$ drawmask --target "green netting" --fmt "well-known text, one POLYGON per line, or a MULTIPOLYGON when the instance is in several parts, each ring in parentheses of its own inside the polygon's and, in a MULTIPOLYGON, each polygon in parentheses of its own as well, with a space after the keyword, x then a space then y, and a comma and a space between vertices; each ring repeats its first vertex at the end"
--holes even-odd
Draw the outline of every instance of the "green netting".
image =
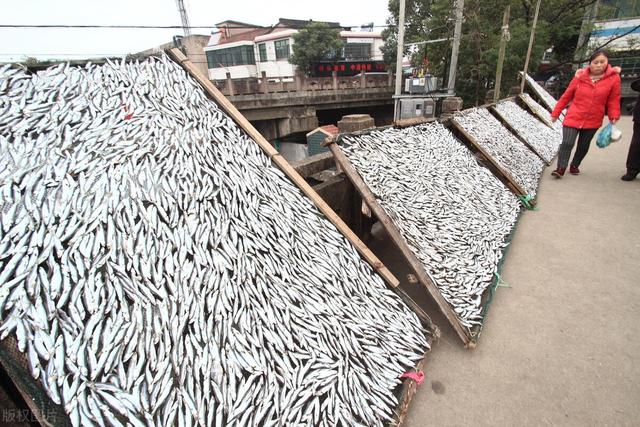
MULTIPOLYGON (((472 342, 477 342, 484 326, 484 323, 489 310, 495 293, 498 287, 500 287, 500 283, 504 283, 501 278, 502 269, 514 236, 519 222, 524 210, 521 210, 511 231, 506 240, 507 245, 503 251, 503 255, 497 267, 497 272, 492 283, 485 293, 483 297, 484 300, 482 314, 482 319, 481 324, 474 327, 471 332, 472 342)), ((511 287, 508 284, 506 287, 511 287)))

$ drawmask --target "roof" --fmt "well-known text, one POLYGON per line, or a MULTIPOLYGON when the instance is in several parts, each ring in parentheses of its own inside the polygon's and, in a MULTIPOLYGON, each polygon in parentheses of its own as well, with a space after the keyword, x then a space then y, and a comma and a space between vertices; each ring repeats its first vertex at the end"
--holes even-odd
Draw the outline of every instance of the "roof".
POLYGON ((279 22, 276 26, 284 27, 288 28, 301 29, 305 27, 309 24, 313 22, 326 24, 332 28, 342 28, 338 22, 312 21, 314 20, 299 20, 295 19, 279 18, 279 22))
POLYGON ((338 135, 339 131, 338 127, 334 125, 326 125, 317 128, 313 130, 306 134, 307 137, 317 132, 321 132, 327 135, 328 136, 333 136, 338 135))
POLYGON ((246 23, 238 21, 230 20, 226 20, 215 24, 216 27, 221 25, 224 24, 230 24, 228 23, 237 24, 238 26, 247 27, 259 27, 258 25, 246 23))
POLYGON ((220 45, 232 43, 240 41, 254 41, 255 38, 269 33, 273 30, 270 26, 266 28, 258 28, 238 34, 233 35, 228 37, 224 37, 224 33, 221 33, 220 41, 216 45, 220 45))

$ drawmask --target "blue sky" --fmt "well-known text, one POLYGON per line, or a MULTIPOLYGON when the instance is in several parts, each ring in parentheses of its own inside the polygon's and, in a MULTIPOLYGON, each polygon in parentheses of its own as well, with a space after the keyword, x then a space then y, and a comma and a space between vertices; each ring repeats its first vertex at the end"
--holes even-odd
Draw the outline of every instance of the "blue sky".
MULTIPOLYGON (((126 54, 143 50, 170 41, 173 35, 181 34, 181 30, 153 29, 12 29, 0 28, 0 62, 20 60, 27 56, 64 59, 126 54)), ((210 34, 214 23, 229 19, 266 26, 276 23, 278 18, 306 19, 336 21, 344 25, 358 26, 364 23, 373 22, 377 25, 384 25, 388 14, 388 0, 324 0, 316 2, 293 0, 276 1, 252 0, 235 0, 222 2, 211 0, 187 0, 186 3, 191 26, 209 26, 191 31, 195 34, 210 34)), ((175 0, 100 0, 21 0, 16 2, 6 2, 0 15, 0 24, 120 25, 180 25, 180 18, 175 0)))

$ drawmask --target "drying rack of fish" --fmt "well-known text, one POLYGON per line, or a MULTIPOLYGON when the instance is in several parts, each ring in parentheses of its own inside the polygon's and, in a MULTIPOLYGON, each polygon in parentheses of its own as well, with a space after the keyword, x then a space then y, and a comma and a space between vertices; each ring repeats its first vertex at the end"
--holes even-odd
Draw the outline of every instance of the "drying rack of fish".
POLYGON ((451 119, 462 128, 503 168, 508 172, 511 176, 531 197, 535 197, 539 181, 544 165, 543 161, 510 132, 485 108, 472 108, 456 115, 451 119))
POLYGON ((521 108, 513 100, 502 100, 492 107, 497 111, 501 118, 513 128, 521 138, 523 138, 548 165, 551 162, 557 153, 562 139, 561 135, 521 108))
POLYGON ((110 62, 75 68, 65 63, 34 74, 15 66, 0 67, 0 294, 1 338, 15 335, 20 351, 26 354, 32 378, 38 381, 53 402, 61 404, 73 425, 383 425, 391 422, 397 400, 394 394, 402 374, 413 369, 428 349, 431 338, 418 319, 384 283, 347 240, 245 134, 180 66, 165 56, 132 62, 110 62))
POLYGON ((557 132, 562 135, 562 114, 556 122, 552 122, 551 113, 545 108, 536 101, 527 93, 523 93, 519 95, 522 101, 537 114, 546 122, 557 132))
MULTIPOLYGON (((526 77, 526 83, 533 92, 540 100, 545 106, 548 111, 551 111, 555 108, 557 101, 551 94, 534 80, 531 76, 527 74, 526 77)), ((522 76, 522 72, 520 72, 520 76, 522 76)))
POLYGON ((446 301, 453 309, 460 323, 469 330, 476 327, 477 334, 483 320, 483 297, 494 281, 502 255, 521 209, 517 197, 486 168, 480 165, 470 151, 441 124, 433 123, 401 129, 390 128, 359 135, 345 135, 341 137, 343 152, 391 219, 409 248, 416 256, 446 301))

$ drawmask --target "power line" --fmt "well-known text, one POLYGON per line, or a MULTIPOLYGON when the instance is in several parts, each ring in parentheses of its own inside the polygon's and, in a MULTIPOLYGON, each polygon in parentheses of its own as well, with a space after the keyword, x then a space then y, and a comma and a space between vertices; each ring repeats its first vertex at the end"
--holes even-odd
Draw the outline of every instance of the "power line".
MULTIPOLYGON (((5 28, 16 29, 20 28, 31 29, 185 29, 180 25, 125 25, 77 25, 55 24, 0 24, 0 28, 5 28)), ((235 29, 301 29, 305 27, 273 26, 243 25, 241 26, 225 26, 222 28, 235 29)), ((214 25, 200 26, 191 25, 185 28, 194 29, 206 29, 219 28, 214 25)), ((351 26, 345 25, 341 25, 336 28, 361 28, 360 24, 351 26)), ((391 25, 375 25, 373 26, 368 26, 365 28, 387 28, 391 25)))

